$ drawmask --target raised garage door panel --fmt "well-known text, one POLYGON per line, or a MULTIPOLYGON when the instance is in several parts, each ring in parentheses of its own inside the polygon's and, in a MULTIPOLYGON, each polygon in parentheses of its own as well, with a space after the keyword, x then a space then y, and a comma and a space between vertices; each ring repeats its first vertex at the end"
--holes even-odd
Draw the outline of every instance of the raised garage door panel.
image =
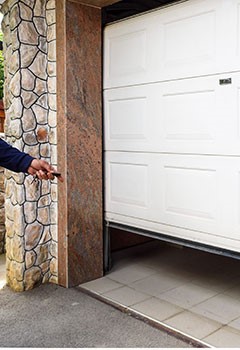
MULTIPOLYGON (((159 154, 113 152, 106 155, 106 218, 113 221, 119 221, 125 224, 125 218, 130 217, 133 226, 135 219, 145 220, 152 223, 153 230, 158 231, 158 223, 171 227, 171 231, 175 236, 176 228, 183 228, 192 232, 194 240, 198 240, 203 233, 217 237, 224 237, 228 240, 238 240, 240 229, 240 162, 236 162, 235 157, 214 157, 159 154)), ((234 244, 240 249, 240 241, 234 244)))
POLYGON ((168 80, 223 72, 239 70, 240 66, 240 1, 228 0, 189 0, 189 1, 108 26, 105 31, 105 66, 104 87, 108 88, 133 85, 142 83, 168 80))
POLYGON ((105 149, 111 151, 135 151, 181 153, 213 154, 224 155, 240 155, 240 73, 231 73, 222 75, 218 75, 151 84, 107 90, 104 92, 105 108, 105 149), (225 86, 218 83, 225 78, 232 78, 232 83, 225 86))
POLYGON ((112 221, 186 239, 240 252, 240 0, 189 0, 159 10, 110 25, 105 31, 104 78, 105 180, 105 192, 106 196, 105 215, 106 220, 112 221))

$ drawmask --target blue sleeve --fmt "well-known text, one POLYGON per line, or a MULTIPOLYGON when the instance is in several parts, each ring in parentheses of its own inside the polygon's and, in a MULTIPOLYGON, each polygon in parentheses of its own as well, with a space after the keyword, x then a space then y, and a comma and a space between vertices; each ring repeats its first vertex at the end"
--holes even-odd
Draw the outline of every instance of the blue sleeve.
POLYGON ((34 158, 27 154, 18 150, 10 145, 0 138, 0 166, 1 166, 15 172, 27 172, 28 169, 31 163, 34 158))

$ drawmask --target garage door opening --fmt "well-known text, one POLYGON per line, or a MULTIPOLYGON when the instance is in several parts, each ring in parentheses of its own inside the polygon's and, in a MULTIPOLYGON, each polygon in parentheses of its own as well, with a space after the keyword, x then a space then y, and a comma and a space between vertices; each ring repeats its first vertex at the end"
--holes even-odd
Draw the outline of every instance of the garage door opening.
POLYGON ((121 13, 114 23, 109 19, 104 31, 104 76, 105 180, 105 211, 106 229, 105 236, 106 268, 113 267, 104 277, 81 286, 87 291, 135 316, 146 318, 148 322, 154 322, 168 330, 198 341, 202 344, 221 347, 240 346, 240 287, 239 260, 206 252, 200 249, 207 247, 212 251, 239 257, 240 247, 239 189, 240 157, 239 99, 240 67, 240 0, 205 0, 189 0, 119 21, 121 13), (130 241, 127 231, 132 231, 146 238, 159 238, 127 248, 130 241), (118 238, 117 249, 112 255, 113 264, 109 261, 111 244, 109 237, 116 239, 120 228, 125 228, 118 238), (162 242, 168 238, 175 240, 178 246, 162 242), (192 244, 199 250, 181 246, 181 242, 192 244))

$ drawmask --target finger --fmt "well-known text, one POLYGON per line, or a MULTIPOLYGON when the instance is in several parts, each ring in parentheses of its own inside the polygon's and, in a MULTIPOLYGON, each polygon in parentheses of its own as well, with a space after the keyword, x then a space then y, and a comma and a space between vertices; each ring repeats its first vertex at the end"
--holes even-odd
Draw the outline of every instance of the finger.
POLYGON ((50 171, 49 173, 48 171, 47 176, 49 180, 54 180, 55 177, 54 176, 50 171))
POLYGON ((41 165, 42 170, 47 170, 47 172, 55 171, 54 170, 54 169, 52 165, 51 165, 47 162, 43 160, 38 161, 40 162, 40 167, 41 165))
POLYGON ((30 166, 27 171, 30 175, 35 175, 36 173, 36 169, 34 169, 34 168, 30 166))
POLYGON ((30 167, 36 170, 36 171, 41 169, 41 167, 39 159, 33 159, 33 161, 31 163, 30 167))
POLYGON ((60 175, 58 178, 59 181, 63 183, 64 182, 64 178, 60 175))
POLYGON ((47 172, 46 174, 44 171, 40 170, 36 172, 36 176, 37 175, 39 179, 44 180, 48 180, 47 172))

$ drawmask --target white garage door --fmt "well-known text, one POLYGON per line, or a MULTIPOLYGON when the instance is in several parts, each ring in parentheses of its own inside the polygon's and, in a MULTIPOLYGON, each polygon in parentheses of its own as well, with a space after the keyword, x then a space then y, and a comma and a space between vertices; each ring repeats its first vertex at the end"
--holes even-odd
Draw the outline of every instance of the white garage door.
POLYGON ((156 11, 110 25, 105 29, 104 40, 104 103, 106 190, 105 220, 119 223, 240 252, 240 0, 189 0, 156 11))

